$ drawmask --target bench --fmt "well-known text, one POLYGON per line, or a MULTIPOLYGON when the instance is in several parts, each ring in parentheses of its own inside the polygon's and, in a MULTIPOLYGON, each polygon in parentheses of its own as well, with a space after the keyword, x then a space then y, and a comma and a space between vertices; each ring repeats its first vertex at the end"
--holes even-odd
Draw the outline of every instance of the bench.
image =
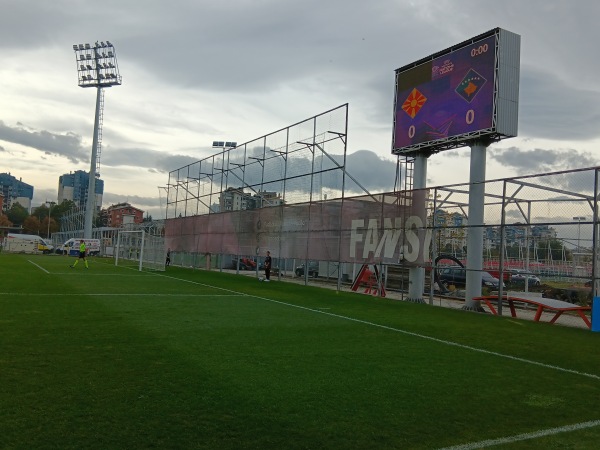
MULTIPOLYGON (((591 310, 591 306, 580 306, 560 300, 545 298, 530 293, 520 292, 509 293, 501 298, 508 303, 512 317, 517 317, 516 313, 515 302, 534 305, 537 309, 535 314, 534 321, 540 321, 541 315, 546 310, 556 313, 549 323, 555 323, 558 318, 565 312, 576 312, 589 328, 591 328, 591 323, 585 312, 591 310)), ((493 314, 498 315, 494 303, 497 304, 498 296, 483 296, 472 298, 476 301, 484 302, 493 314)))

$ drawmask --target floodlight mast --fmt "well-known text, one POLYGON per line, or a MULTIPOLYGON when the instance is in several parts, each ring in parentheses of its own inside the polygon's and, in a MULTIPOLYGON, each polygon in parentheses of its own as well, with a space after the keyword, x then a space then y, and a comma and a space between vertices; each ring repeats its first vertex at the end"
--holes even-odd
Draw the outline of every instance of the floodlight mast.
POLYGON ((86 203, 84 229, 84 238, 88 239, 92 238, 93 219, 95 207, 95 180, 99 175, 99 156, 103 103, 103 89, 122 84, 122 78, 119 72, 114 45, 107 40, 106 42, 97 42, 92 46, 88 44, 73 44, 73 50, 75 51, 78 76, 78 86, 85 88, 94 86, 97 90, 94 127, 88 189, 86 203))

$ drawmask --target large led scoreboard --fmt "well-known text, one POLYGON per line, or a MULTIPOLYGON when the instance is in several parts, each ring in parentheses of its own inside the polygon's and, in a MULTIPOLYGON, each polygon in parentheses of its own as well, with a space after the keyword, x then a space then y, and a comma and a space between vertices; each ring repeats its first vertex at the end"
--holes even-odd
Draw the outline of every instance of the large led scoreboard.
POLYGON ((396 83, 392 153, 402 155, 420 151, 436 152, 468 145, 477 140, 495 141, 517 135, 520 58, 520 36, 502 29, 495 29, 396 70, 396 83))

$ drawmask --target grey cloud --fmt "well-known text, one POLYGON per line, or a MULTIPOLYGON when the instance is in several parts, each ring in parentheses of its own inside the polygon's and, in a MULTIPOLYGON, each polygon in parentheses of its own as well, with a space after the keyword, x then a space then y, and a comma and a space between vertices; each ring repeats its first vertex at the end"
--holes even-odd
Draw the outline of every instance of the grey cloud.
POLYGON ((32 200, 32 206, 38 206, 43 204, 47 201, 56 201, 57 197, 57 189, 42 189, 34 187, 34 196, 32 200))
POLYGON ((361 183, 366 188, 372 193, 377 192, 388 192, 393 191, 396 177, 396 161, 382 158, 372 151, 368 150, 360 150, 347 156, 347 162, 346 167, 349 173, 361 183))
MULTIPOLYGON (((586 152, 582 152, 572 149, 536 149, 527 151, 514 147, 504 149, 492 149, 489 154, 491 158, 512 169, 519 175, 540 174, 545 174, 573 169, 596 167, 599 163, 598 159, 586 152)), ((592 192, 594 184, 594 171, 584 171, 566 174, 558 174, 545 176, 541 175, 533 182, 568 191, 586 193, 592 192)))
POLYGON ((88 151, 82 147, 82 138, 74 133, 58 134, 43 130, 37 131, 28 130, 21 123, 16 127, 7 126, 4 122, 0 121, 0 140, 17 144, 36 149, 47 154, 51 154, 63 156, 75 163, 86 161, 87 157, 88 151))
MULTIPOLYGON (((16 127, 10 127, 0 120, 0 140, 20 145, 38 150, 46 155, 56 155, 65 157, 74 163, 89 162, 90 148, 82 145, 82 137, 74 133, 58 134, 43 130, 34 130, 26 128, 24 124, 18 123, 16 127)), ((103 148, 102 157, 102 165, 111 167, 128 166, 142 167, 161 172, 166 172, 193 162, 198 158, 177 154, 168 154, 154 150, 139 148, 115 148, 108 146, 103 148)), ((4 147, 0 147, 0 151, 7 151, 4 147)))
POLYGON ((144 207, 155 207, 160 206, 160 199, 158 195, 155 197, 140 196, 134 195, 127 195, 117 194, 109 192, 105 192, 103 195, 103 204, 108 205, 112 205, 120 203, 127 202, 132 204, 141 209, 144 209, 144 207))
POLYGON ((512 169, 519 175, 548 172, 586 167, 592 167, 598 165, 598 159, 586 152, 581 152, 574 149, 546 149, 522 150, 516 147, 510 147, 505 149, 492 148, 488 154, 490 158, 497 161, 503 165, 512 169))
POLYGON ((178 154, 167 154, 163 152, 149 149, 137 148, 125 148, 121 149, 111 148, 107 148, 102 155, 102 165, 110 167, 129 166, 142 168, 146 168, 152 171, 163 172, 169 172, 175 168, 182 167, 197 161, 197 158, 178 154))
POLYGON ((521 91, 519 122, 520 135, 559 140, 586 140, 600 137, 600 130, 597 125, 600 120, 600 92, 578 88, 578 84, 571 81, 563 81, 548 71, 537 71, 530 68, 521 72, 521 91))

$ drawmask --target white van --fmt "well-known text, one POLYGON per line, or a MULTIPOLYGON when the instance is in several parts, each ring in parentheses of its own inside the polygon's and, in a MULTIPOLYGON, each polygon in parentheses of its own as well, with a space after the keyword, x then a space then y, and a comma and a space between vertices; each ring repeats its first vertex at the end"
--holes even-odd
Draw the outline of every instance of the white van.
MULTIPOLYGON (((79 249, 82 238, 71 238, 64 243, 61 248, 61 253, 64 255, 75 256, 79 256, 79 249)), ((96 239, 82 239, 85 243, 88 256, 97 256, 100 252, 100 240, 96 239)))
POLYGON ((37 235, 25 234, 9 233, 4 240, 4 251, 16 253, 42 253, 44 254, 51 253, 54 247, 47 241, 37 235))

